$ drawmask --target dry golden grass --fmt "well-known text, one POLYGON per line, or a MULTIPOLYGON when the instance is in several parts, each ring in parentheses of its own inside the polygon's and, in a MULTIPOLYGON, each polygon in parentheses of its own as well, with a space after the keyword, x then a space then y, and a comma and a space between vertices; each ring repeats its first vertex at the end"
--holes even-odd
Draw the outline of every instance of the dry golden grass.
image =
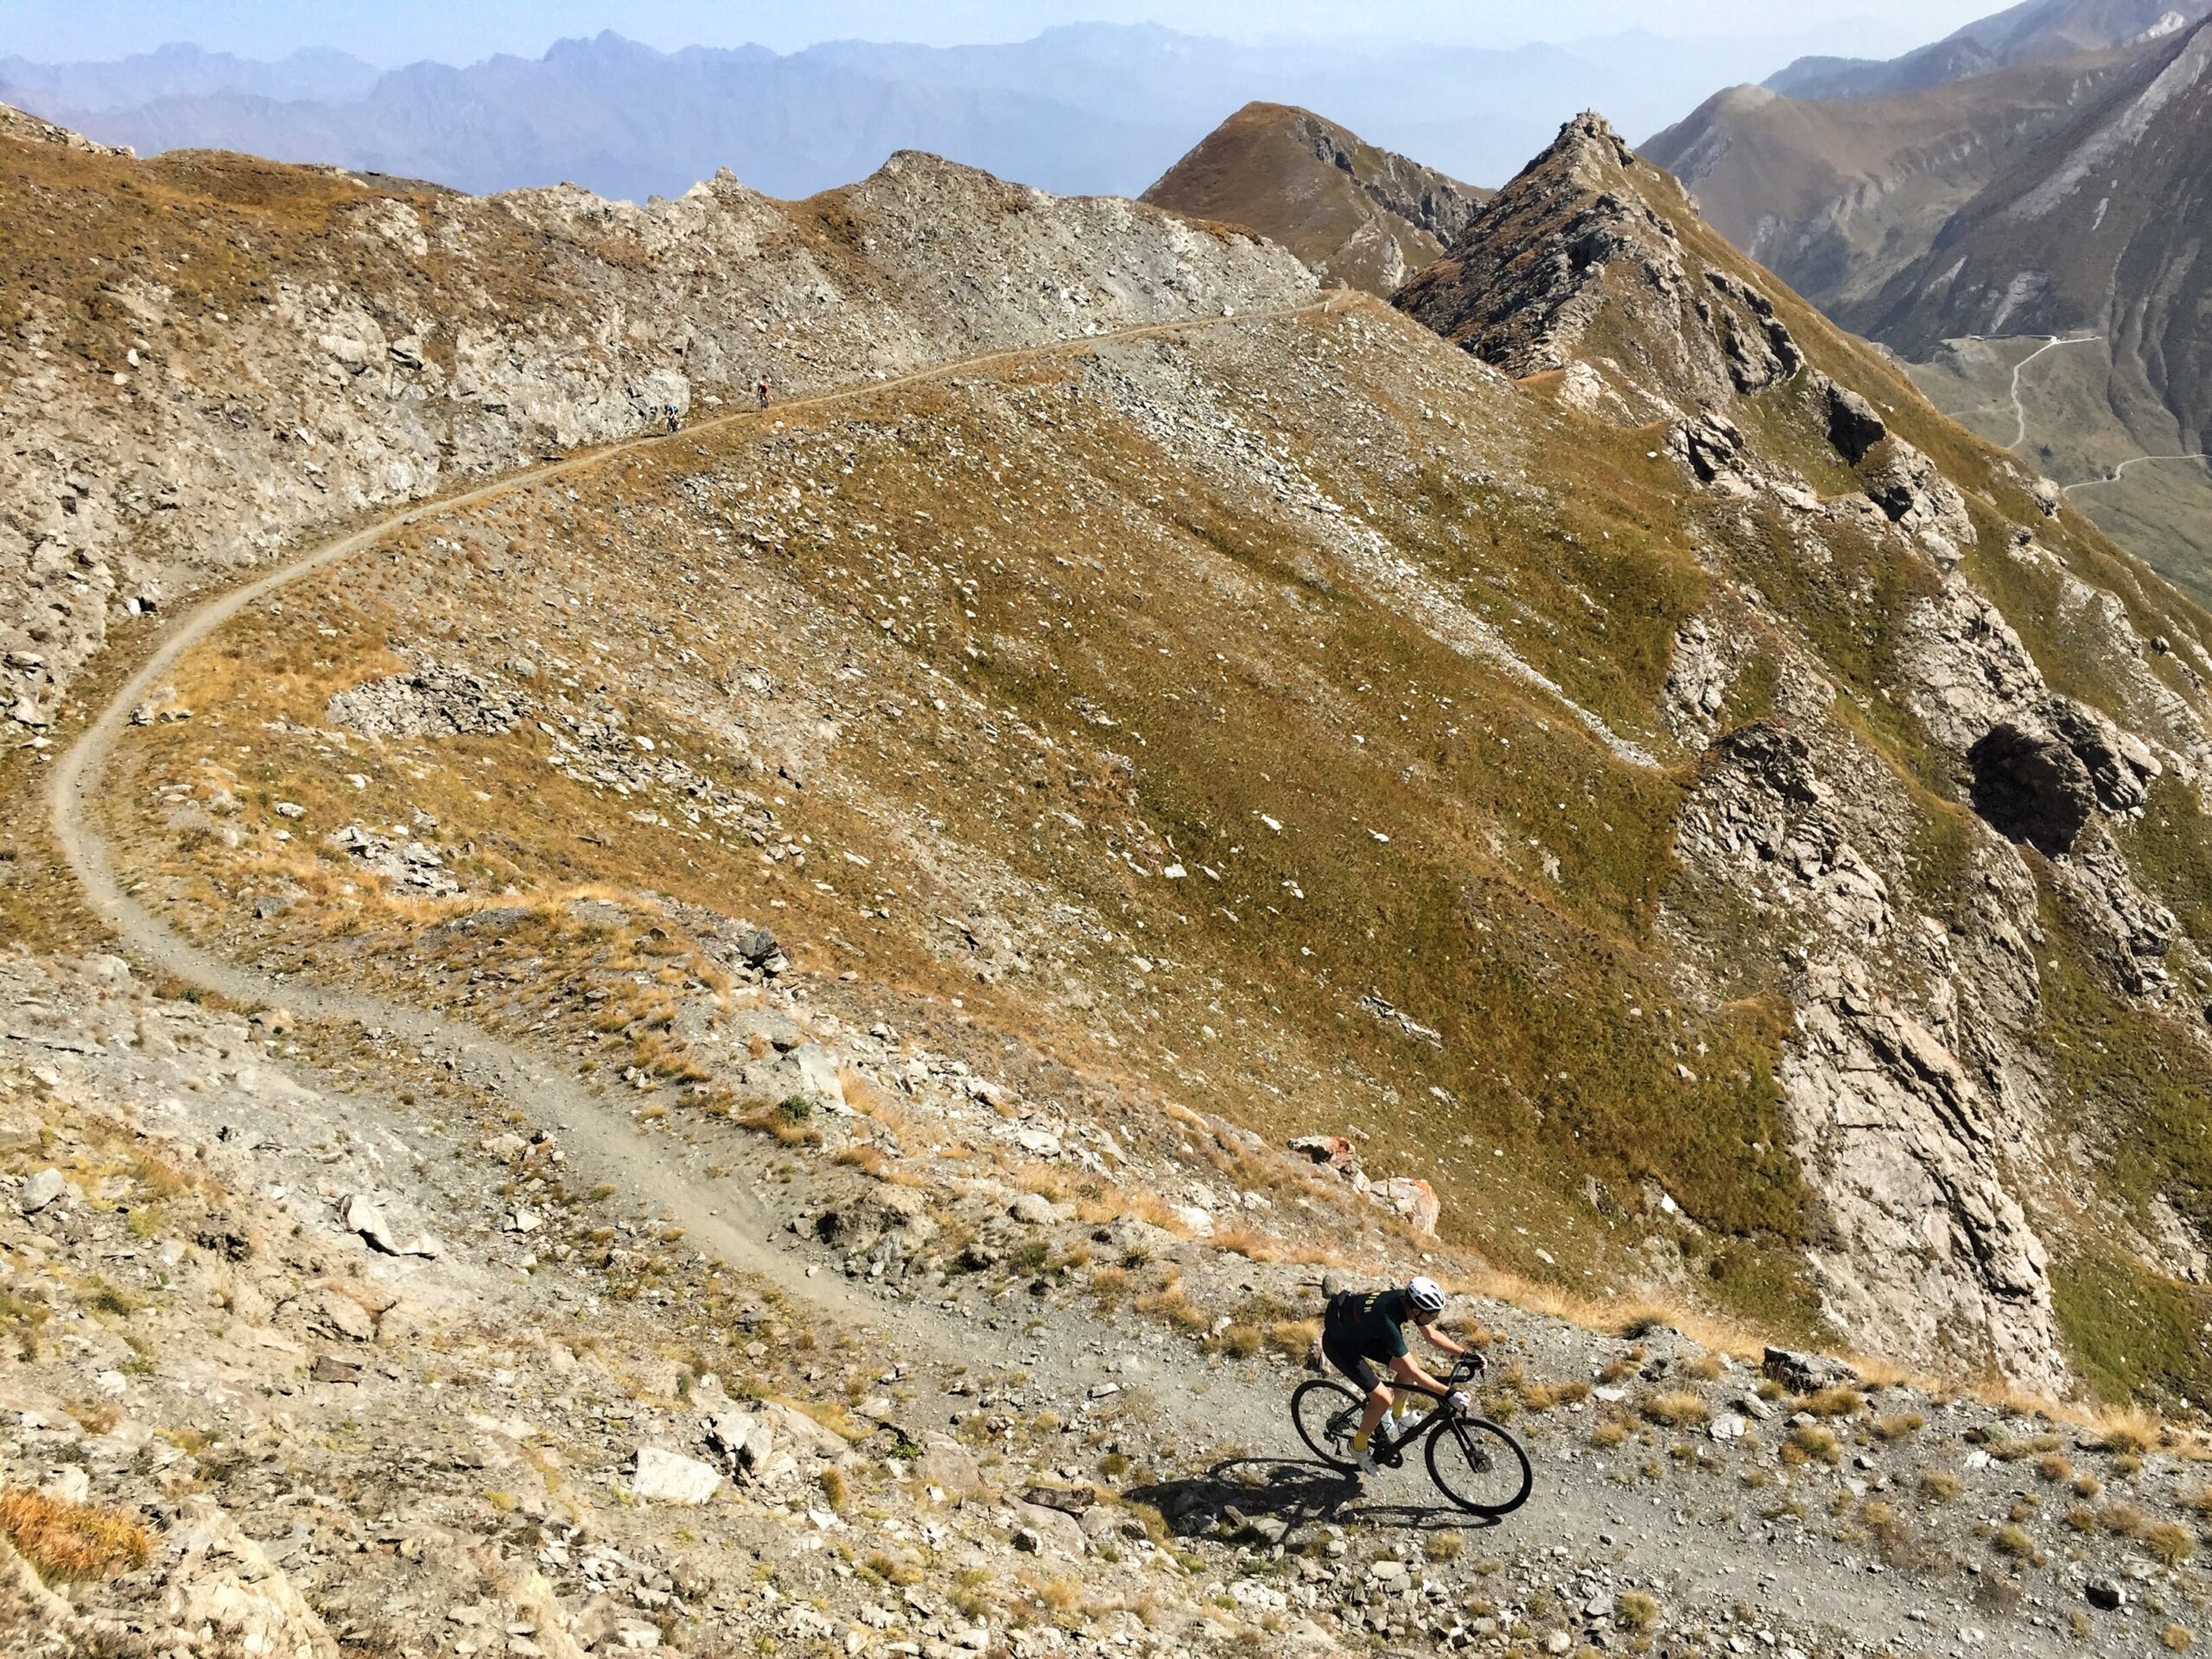
POLYGON ((1855 1415, 1865 1408, 1865 1398, 1855 1388, 1832 1386, 1820 1390, 1804 1401, 1803 1408, 1815 1416, 1830 1419, 1855 1415))
POLYGON ((1485 1266, 1469 1270, 1447 1285, 1457 1293, 1484 1297, 1605 1335, 1631 1338, 1664 1328, 1675 1330, 1705 1349, 1740 1360, 1755 1361, 1764 1355, 1765 1338, 1688 1303, 1645 1297, 1630 1300, 1590 1297, 1503 1268, 1485 1266))
POLYGON ((1189 1297, 1178 1277, 1172 1278, 1158 1290, 1137 1298, 1135 1304, 1137 1312, 1162 1319, 1181 1330, 1194 1332, 1205 1330, 1211 1323, 1211 1315, 1189 1297))
POLYGON ((2142 1411, 2130 1411, 2105 1416, 2092 1426, 2101 1449, 2114 1454, 2139 1456, 2157 1447, 2162 1440, 2162 1427, 2155 1418, 2142 1411))
POLYGON ((1265 1342, 1264 1335, 1259 1328, 1248 1324, 1237 1323, 1230 1325, 1221 1332, 1217 1341, 1220 1350, 1236 1358, 1250 1358, 1260 1352, 1265 1342))
POLYGON ((2145 1535, 2143 1541, 2152 1554, 2168 1567, 2177 1567, 2195 1554, 2195 1537, 2188 1528, 2174 1521, 2153 1524, 2145 1535))
POLYGON ((1932 1502, 1948 1503, 1956 1498, 1963 1490, 1964 1481, 1956 1472, 1948 1470, 1935 1469, 1923 1471, 1917 1484, 1919 1491, 1923 1498, 1932 1502))
POLYGON ((2108 1505, 2097 1514, 2097 1523, 2106 1533, 2117 1537, 2139 1538, 2145 1535, 2148 1527, 2147 1520, 2141 1510, 2133 1503, 2120 1503, 2108 1505))
POLYGON ((1648 1421, 1671 1427, 1678 1427, 1702 1424, 1710 1419, 1710 1409, 1700 1397, 1688 1391, 1677 1390, 1662 1392, 1647 1396, 1639 1404, 1639 1410, 1648 1421))
POLYGON ((1834 1466, 1840 1463, 1842 1452, 1840 1443, 1834 1432, 1821 1425, 1810 1423, 1792 1430, 1782 1447, 1781 1455, 1784 1463, 1799 1464, 1816 1462, 1834 1466))
POLYGON ((56 1582, 99 1579, 144 1566, 150 1551, 150 1538, 145 1528, 133 1517, 116 1511, 52 1497, 29 1488, 0 1490, 0 1529, 43 1580, 56 1582))

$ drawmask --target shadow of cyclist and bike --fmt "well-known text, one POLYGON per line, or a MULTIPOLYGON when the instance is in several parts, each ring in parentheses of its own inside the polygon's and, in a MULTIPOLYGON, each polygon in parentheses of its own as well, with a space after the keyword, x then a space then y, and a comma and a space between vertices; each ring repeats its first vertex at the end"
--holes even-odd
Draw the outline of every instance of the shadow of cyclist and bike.
POLYGON ((1500 1524, 1500 1517, 1475 1516, 1448 1503, 1424 1502, 1362 1482, 1317 1461, 1297 1459, 1241 1457, 1223 1460, 1200 1473, 1127 1490, 1124 1498, 1157 1508, 1173 1534, 1189 1538, 1227 1529, 1233 1540, 1294 1546, 1302 1529, 1329 1524, 1365 1523, 1417 1530, 1485 1529, 1500 1524))

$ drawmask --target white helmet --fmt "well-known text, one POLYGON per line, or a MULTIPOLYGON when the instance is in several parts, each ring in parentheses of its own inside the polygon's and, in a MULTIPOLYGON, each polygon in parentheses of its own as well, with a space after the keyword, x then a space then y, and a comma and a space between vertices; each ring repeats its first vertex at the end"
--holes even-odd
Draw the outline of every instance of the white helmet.
POLYGON ((1446 1294, 1434 1280, 1427 1276, 1417 1276, 1407 1287, 1407 1294, 1414 1309, 1422 1314, 1433 1316, 1442 1312, 1446 1304, 1446 1294))

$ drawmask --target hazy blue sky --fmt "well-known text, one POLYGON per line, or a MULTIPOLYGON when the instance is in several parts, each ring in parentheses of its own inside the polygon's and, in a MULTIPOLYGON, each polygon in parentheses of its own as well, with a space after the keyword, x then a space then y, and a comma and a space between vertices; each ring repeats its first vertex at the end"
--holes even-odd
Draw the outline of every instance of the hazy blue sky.
POLYGON ((1850 0, 1827 10, 1797 0, 1237 0, 1166 6, 1139 0, 0 0, 0 51, 45 60, 111 57, 179 40, 264 59, 308 46, 333 46, 384 66, 428 57, 462 62, 504 50, 537 55, 554 39, 609 29, 660 48, 759 42, 785 51, 823 39, 856 38, 942 44, 1024 38, 1051 24, 1083 20, 1159 22, 1187 32, 1255 39, 1286 34, 1514 45, 1532 40, 1561 41, 1641 27, 1683 37, 1728 33, 1803 41, 1818 33, 1822 48, 1888 56, 2001 6, 2005 0, 1850 0))

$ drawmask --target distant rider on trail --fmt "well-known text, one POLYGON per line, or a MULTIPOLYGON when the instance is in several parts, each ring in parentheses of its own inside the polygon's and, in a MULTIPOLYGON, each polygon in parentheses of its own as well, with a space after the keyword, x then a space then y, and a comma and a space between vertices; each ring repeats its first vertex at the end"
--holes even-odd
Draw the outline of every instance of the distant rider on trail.
MULTIPOLYGON (((1322 1345, 1325 1357, 1365 1395, 1365 1408, 1352 1445, 1362 1475, 1377 1471, 1370 1442, 1374 1433, 1394 1403, 1394 1395, 1376 1367, 1404 1383, 1443 1397, 1448 1391, 1410 1357, 1403 1325, 1410 1319, 1432 1345, 1454 1358, 1469 1357, 1473 1351, 1440 1332, 1434 1324, 1447 1303, 1444 1291, 1433 1279, 1421 1275, 1402 1287, 1368 1294, 1344 1291, 1331 1299, 1325 1319, 1322 1345)), ((1458 1410, 1468 1411, 1471 1404, 1464 1395, 1452 1396, 1458 1410)), ((1472 1356, 1478 1366, 1484 1363, 1478 1353, 1472 1356)))

